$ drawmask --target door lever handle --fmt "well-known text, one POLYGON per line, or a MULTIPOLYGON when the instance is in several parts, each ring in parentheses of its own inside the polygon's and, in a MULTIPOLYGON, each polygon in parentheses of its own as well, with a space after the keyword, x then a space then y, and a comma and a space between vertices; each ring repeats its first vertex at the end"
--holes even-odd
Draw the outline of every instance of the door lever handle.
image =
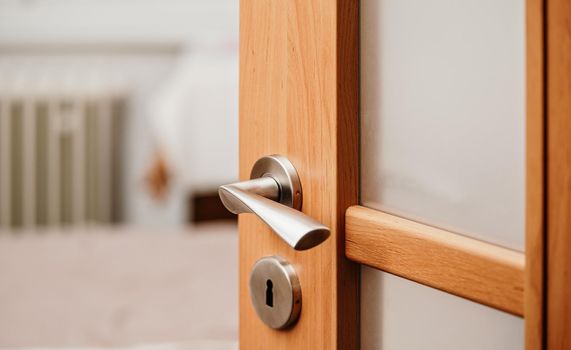
POLYGON ((225 185, 219 187, 219 195, 222 202, 229 211, 235 214, 248 213, 254 213, 271 228, 281 238, 292 247, 297 250, 305 250, 317 246, 328 238, 330 234, 329 228, 301 212, 302 196, 301 185, 296 170, 286 157, 276 155, 272 155, 261 158, 255 163, 250 176, 251 180, 225 185))

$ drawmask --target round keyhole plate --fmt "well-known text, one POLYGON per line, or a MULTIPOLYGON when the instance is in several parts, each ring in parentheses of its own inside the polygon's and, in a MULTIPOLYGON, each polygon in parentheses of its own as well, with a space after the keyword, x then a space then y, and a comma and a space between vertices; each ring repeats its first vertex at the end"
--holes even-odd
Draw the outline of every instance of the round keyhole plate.
POLYGON ((274 329, 282 329, 287 328, 295 323, 299 316, 301 309, 301 289, 297 275, 292 265, 283 258, 279 256, 268 256, 262 258, 255 263, 250 274, 249 287, 250 296, 255 310, 260 318, 265 324, 274 329), (268 279, 272 282, 271 288, 272 296, 272 306, 267 305, 268 279))

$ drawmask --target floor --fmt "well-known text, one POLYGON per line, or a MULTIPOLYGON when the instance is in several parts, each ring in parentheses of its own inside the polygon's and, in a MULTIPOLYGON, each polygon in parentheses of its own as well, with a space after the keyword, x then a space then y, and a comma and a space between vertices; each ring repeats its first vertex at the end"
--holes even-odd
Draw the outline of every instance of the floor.
POLYGON ((238 328, 237 235, 235 225, 212 225, 188 230, 137 228, 93 228, 55 232, 0 232, 0 348, 127 347, 140 350, 179 349, 237 349, 238 328))

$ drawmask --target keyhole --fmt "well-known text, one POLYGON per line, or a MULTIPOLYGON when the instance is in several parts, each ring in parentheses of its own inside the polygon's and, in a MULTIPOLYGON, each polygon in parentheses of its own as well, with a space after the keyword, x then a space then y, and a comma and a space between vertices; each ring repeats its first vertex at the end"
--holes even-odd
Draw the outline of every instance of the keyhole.
POLYGON ((273 307, 273 283, 269 278, 266 282, 266 305, 270 307, 273 307))

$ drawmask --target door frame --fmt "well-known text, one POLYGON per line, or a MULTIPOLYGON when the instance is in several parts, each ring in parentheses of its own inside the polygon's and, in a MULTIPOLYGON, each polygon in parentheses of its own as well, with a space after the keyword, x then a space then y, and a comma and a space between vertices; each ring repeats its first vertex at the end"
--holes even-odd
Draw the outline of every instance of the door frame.
POLYGON ((546 349, 562 349, 571 347, 571 263, 571 183, 571 2, 564 0, 547 0, 544 4, 544 67, 544 98, 543 103, 544 137, 543 144, 544 164, 543 177, 544 181, 543 238, 543 299, 542 311, 543 321, 543 343, 546 349))
POLYGON ((323 244, 307 252, 295 252, 274 236, 268 228, 252 217, 240 217, 240 340, 242 348, 359 349, 359 264, 364 264, 525 318, 526 349, 560 348, 571 341, 571 335, 564 331, 570 327, 571 299, 567 291, 571 289, 571 256, 567 252, 571 246, 571 218, 568 214, 571 204, 571 57, 571 6, 567 0, 526 0, 526 247, 525 254, 367 208, 358 205, 359 93, 359 0, 240 0, 240 179, 246 180, 254 162, 261 156, 277 153, 287 156, 298 170, 304 191, 303 212, 332 227, 331 238, 323 244), (303 312, 298 324, 286 332, 270 330, 259 321, 251 305, 247 289, 250 268, 255 260, 270 254, 279 254, 291 261, 299 272, 303 292, 303 312), (417 254, 428 245, 432 254, 417 254))

